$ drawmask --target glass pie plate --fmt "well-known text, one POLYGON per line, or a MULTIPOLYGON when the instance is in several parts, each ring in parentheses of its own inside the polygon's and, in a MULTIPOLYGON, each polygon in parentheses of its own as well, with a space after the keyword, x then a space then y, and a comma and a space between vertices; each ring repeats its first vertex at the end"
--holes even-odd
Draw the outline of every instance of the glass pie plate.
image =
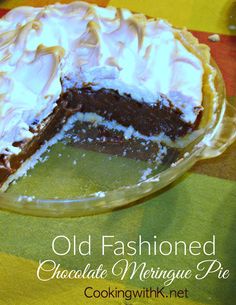
MULTIPOLYGON (((217 69, 217 75, 215 83, 219 98, 216 106, 206 103, 200 127, 195 137, 180 149, 167 155, 162 164, 158 164, 147 159, 135 156, 135 147, 131 157, 107 153, 95 151, 96 142, 88 149, 81 146, 71 145, 71 136, 69 142, 64 140, 55 145, 42 157, 42 161, 37 164, 34 169, 29 171, 27 175, 11 186, 7 192, 0 194, 0 208, 23 214, 48 217, 74 217, 95 214, 114 210, 121 207, 127 206, 131 203, 139 202, 147 196, 159 191, 177 179, 193 166, 199 160, 219 156, 236 139, 236 110, 227 102, 223 78, 213 59, 211 64, 217 69)), ((120 143, 116 143, 112 146, 120 147, 120 143)))

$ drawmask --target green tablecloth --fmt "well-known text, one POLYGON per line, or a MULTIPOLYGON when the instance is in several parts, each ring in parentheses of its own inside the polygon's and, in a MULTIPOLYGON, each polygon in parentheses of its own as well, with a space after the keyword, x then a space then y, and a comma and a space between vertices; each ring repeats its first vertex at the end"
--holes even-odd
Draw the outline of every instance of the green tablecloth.
MULTIPOLYGON (((55 296, 53 288, 63 300, 64 284, 68 291, 65 300, 69 300, 70 292, 81 296, 76 304, 92 304, 82 296, 84 286, 92 285, 93 281, 85 280, 77 280, 55 281, 48 283, 41 283, 36 277, 36 269, 38 265, 35 261, 53 259, 64 268, 73 269, 83 268, 88 263, 95 265, 102 263, 109 269, 117 259, 114 255, 101 256, 100 245, 101 235, 114 235, 119 239, 124 241, 136 240, 140 233, 145 240, 153 240, 153 235, 157 235, 157 240, 183 240, 187 242, 195 240, 202 242, 212 239, 212 235, 216 236, 216 258, 220 260, 226 269, 230 269, 231 275, 228 280, 218 280, 214 274, 203 281, 190 280, 178 281, 173 284, 174 289, 188 288, 191 302, 196 302, 202 304, 213 304, 232 305, 235 300, 235 273, 236 252, 234 240, 235 226, 235 201, 236 197, 235 182, 196 174, 186 174, 183 178, 156 197, 151 198, 144 203, 133 207, 108 214, 75 219, 47 219, 17 215, 1 212, 0 216, 1 232, 0 242, 2 251, 0 268, 1 272, 0 283, 1 291, 0 304, 35 304, 52 304, 65 304, 52 300, 55 296), (89 257, 67 255, 63 257, 56 256, 53 252, 51 246, 52 240, 59 235, 65 235, 70 238, 75 235, 82 240, 87 238, 88 234, 92 235, 94 254, 89 257), (9 293, 13 296, 12 302, 9 293), (44 294, 45 300, 41 301, 44 294), (28 295, 28 303, 25 301, 28 295)), ((193 257, 189 255, 185 257, 172 255, 167 258, 160 256, 144 256, 134 258, 139 262, 146 261, 151 265, 163 268, 194 269, 197 262, 207 258, 203 256, 193 257)), ((121 284, 125 286, 143 287, 144 284, 137 280, 119 283, 110 277, 109 285, 114 287, 121 284)), ((145 287, 160 285, 164 282, 150 280, 145 283, 145 287)), ((93 285, 105 288, 109 284, 100 280, 93 285)), ((189 300, 187 298, 183 304, 188 304, 189 300)))

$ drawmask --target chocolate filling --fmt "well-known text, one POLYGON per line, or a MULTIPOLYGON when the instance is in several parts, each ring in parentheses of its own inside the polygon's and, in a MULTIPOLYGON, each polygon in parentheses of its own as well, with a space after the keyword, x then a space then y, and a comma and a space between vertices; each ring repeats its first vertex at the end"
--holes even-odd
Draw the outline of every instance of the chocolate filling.
POLYGON ((178 137, 183 137, 194 127, 180 119, 181 118, 182 112, 174 107, 170 101, 162 97, 163 101, 159 101, 154 105, 150 105, 133 100, 129 95, 120 96, 118 91, 102 89, 94 92, 90 87, 78 90, 74 89, 68 91, 61 96, 71 104, 76 105, 78 111, 84 113, 89 112, 98 114, 110 121, 114 120, 126 127, 133 126, 134 129, 147 136, 156 135, 162 132, 174 140, 178 137), (168 106, 164 106, 163 103, 168 104, 168 106))
POLYGON ((21 152, 17 155, 0 155, 0 188, 11 174, 15 173, 25 161, 35 153, 45 142, 49 140, 59 132, 71 115, 77 112, 87 113, 88 112, 100 115, 109 121, 114 120, 125 127, 132 126, 142 134, 149 136, 158 134, 162 132, 174 140, 178 137, 182 137, 195 128, 198 123, 198 119, 194 126, 185 122, 180 118, 182 114, 180 110, 174 108, 171 102, 162 97, 163 101, 159 101, 154 105, 150 105, 133 100, 129 95, 120 96, 118 91, 102 89, 94 92, 89 86, 82 89, 71 89, 62 94, 53 113, 45 120, 45 127, 38 131, 30 141, 26 142, 14 143, 14 146, 21 147, 21 152))

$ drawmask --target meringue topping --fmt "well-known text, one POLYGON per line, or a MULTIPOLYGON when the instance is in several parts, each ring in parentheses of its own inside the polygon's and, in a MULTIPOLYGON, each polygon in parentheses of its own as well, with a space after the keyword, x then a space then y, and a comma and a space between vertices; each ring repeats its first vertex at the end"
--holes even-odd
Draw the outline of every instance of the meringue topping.
POLYGON ((182 119, 193 124, 197 116, 195 109, 202 106, 203 66, 200 56, 189 51, 178 35, 181 31, 174 28, 164 20, 147 19, 143 14, 134 14, 125 9, 116 9, 112 7, 103 8, 83 2, 74 2, 70 4, 60 4, 50 5, 42 8, 20 7, 12 10, 0 20, 0 154, 19 153, 20 147, 14 147, 12 143, 31 138, 32 134, 30 128, 35 121, 40 124, 53 110, 62 92, 74 86, 80 88, 89 83, 94 91, 102 88, 118 90, 120 94, 130 94, 133 99, 144 103, 155 104, 161 95, 165 95, 178 108, 183 112, 182 119))

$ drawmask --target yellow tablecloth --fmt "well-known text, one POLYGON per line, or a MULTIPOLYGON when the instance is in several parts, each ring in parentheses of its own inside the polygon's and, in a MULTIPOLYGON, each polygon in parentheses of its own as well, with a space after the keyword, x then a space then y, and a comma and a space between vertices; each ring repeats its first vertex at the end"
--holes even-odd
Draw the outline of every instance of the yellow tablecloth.
MULTIPOLYGON (((191 29, 202 31, 213 32, 225 34, 232 34, 228 27, 232 20, 232 18, 236 18, 236 6, 235 1, 219 0, 208 1, 202 0, 179 0, 175 1, 171 0, 99 0, 91 0, 86 2, 97 3, 101 5, 110 5, 118 7, 125 7, 138 12, 142 12, 150 16, 165 18, 177 26, 183 27, 185 26, 191 29)), ((55 0, 7 0, 3 0, 1 6, 8 9, 16 6, 25 5, 40 6, 47 4, 55 3, 55 0)), ((73 2, 70 0, 57 1, 63 3, 68 3, 73 2)))

